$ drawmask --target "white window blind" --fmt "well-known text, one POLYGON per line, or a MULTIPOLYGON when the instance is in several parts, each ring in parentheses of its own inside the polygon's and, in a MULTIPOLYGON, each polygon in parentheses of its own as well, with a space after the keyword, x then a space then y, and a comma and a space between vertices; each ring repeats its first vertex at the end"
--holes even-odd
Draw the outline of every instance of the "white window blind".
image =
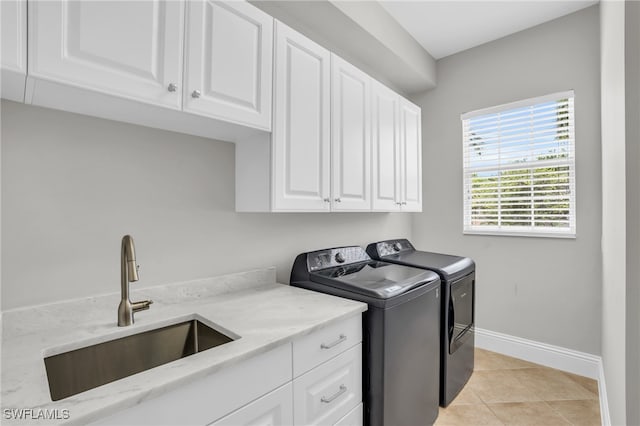
POLYGON ((574 98, 572 90, 462 114, 463 144, 464 224, 464 233, 535 236, 576 237, 574 98))

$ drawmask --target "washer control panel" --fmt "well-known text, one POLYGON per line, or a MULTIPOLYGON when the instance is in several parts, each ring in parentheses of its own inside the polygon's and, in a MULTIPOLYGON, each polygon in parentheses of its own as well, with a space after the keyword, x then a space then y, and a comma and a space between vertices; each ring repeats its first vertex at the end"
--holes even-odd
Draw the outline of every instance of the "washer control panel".
POLYGON ((328 268, 371 260, 365 251, 365 250, 358 246, 353 246, 349 247, 343 247, 323 250, 312 252, 307 254, 307 265, 310 272, 328 268))

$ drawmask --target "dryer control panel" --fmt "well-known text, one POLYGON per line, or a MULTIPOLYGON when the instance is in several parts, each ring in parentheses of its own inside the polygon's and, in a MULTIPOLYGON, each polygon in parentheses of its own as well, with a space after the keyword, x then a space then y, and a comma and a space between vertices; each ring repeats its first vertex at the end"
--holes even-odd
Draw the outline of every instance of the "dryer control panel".
POLYGON ((327 268, 363 262, 372 260, 360 246, 352 246, 350 247, 342 247, 329 249, 308 253, 307 260, 308 271, 312 272, 327 268))
POLYGON ((390 240, 379 242, 376 245, 377 254, 380 258, 396 254, 405 251, 414 250, 414 248, 408 240, 404 239, 400 239, 396 240, 390 240))

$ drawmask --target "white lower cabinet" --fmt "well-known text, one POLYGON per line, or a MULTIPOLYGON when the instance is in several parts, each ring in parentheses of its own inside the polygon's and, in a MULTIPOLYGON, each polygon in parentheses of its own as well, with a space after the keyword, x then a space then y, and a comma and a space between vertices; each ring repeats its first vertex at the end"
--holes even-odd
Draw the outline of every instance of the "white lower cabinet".
POLYGON ((361 426, 363 423, 363 404, 361 403, 353 409, 335 424, 335 426, 361 426))
MULTIPOLYGON (((159 396, 142 402, 135 406, 93 423, 103 425, 141 425, 158 426, 163 425, 200 426, 207 425, 256 400, 274 389, 291 382, 292 378, 291 344, 286 344, 272 350, 228 367, 194 382, 159 396)), ((134 384, 132 377, 123 380, 131 380, 134 384)))
POLYGON ((213 426, 260 426, 293 425, 293 404, 292 384, 289 383, 277 389, 215 422, 210 424, 213 426))
POLYGON ((333 425, 349 412, 362 401, 362 345, 359 344, 294 380, 294 424, 299 425, 333 425))
MULTIPOLYGON (((319 329, 307 335, 249 359, 242 361, 182 387, 144 401, 137 405, 91 423, 93 425, 175 425, 255 426, 326 425, 362 425, 362 357, 361 314, 319 329)), ((124 380, 130 380, 134 386, 135 376, 124 380)))

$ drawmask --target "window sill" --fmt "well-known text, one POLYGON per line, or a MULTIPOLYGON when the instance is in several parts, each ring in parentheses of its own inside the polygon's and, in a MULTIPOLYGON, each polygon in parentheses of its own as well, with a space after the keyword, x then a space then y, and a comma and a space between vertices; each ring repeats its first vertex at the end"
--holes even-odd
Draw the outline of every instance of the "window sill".
POLYGON ((481 230, 464 230, 463 233, 465 235, 483 235, 490 236, 513 237, 524 237, 547 238, 576 239, 577 238, 575 233, 565 232, 538 232, 516 231, 481 230))

